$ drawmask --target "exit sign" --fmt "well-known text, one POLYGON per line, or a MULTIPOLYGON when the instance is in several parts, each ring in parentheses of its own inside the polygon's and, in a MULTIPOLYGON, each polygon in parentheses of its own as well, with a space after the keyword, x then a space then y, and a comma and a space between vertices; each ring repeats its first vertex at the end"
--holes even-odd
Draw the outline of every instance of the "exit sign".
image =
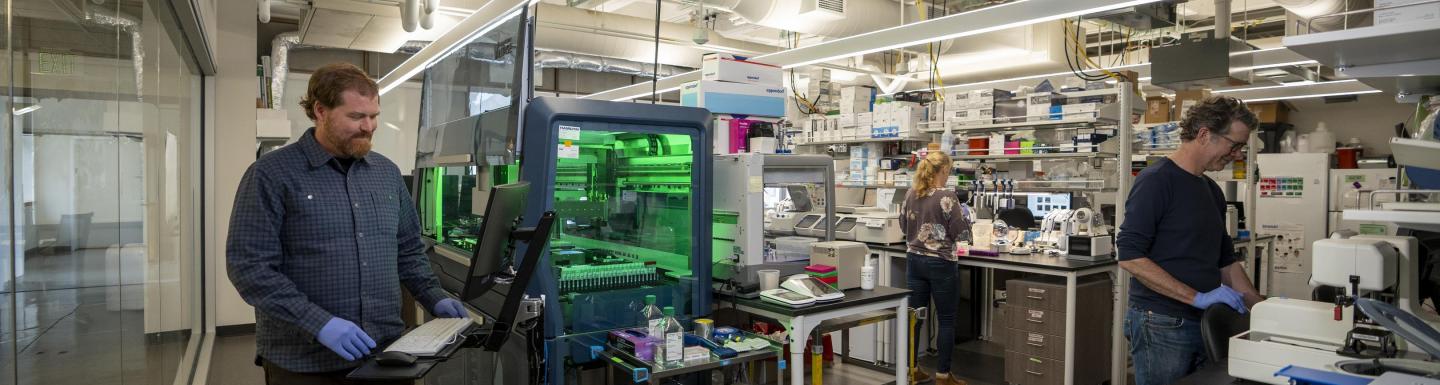
POLYGON ((75 69, 76 55, 68 53, 39 52, 33 73, 38 74, 69 75, 73 74, 75 69))

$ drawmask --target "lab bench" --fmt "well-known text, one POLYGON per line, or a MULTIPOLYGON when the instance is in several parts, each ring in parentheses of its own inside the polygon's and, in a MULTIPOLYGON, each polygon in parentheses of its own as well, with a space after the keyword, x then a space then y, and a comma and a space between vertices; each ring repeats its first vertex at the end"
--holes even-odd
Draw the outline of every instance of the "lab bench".
MULTIPOLYGON (((869 325, 886 320, 903 325, 908 324, 908 298, 910 290, 878 285, 873 290, 853 289, 844 291, 845 297, 838 301, 796 308, 760 300, 716 294, 716 307, 731 307, 742 312, 773 319, 785 325, 789 333, 789 355, 786 359, 792 385, 804 383, 804 360, 806 342, 812 336, 837 331, 845 333, 852 328, 869 325)), ((908 383, 906 343, 890 344, 895 357, 888 369, 895 371, 896 384, 908 383)), ((893 328, 893 341, 906 341, 908 337, 908 328, 893 328)), ((842 348, 842 357, 848 356, 848 346, 842 348)), ((842 335, 842 344, 849 344, 851 340, 842 335)), ((813 375, 821 375, 820 371, 813 371, 813 375)))
MULTIPOLYGON (((1105 337, 1109 343, 1111 359, 1102 361, 1108 363, 1125 358, 1118 353, 1126 351, 1123 343, 1112 337, 1121 332, 1123 312, 1114 302, 1118 281, 1118 264, 1113 258, 1096 261, 1071 260, 1063 257, 1053 257, 1042 254, 1018 255, 1003 254, 996 257, 961 256, 958 261, 959 265, 983 269, 1021 272, 1061 278, 1063 283, 1056 282, 1057 290, 1063 291, 1063 303, 1055 299, 1053 313, 1063 313, 1064 325, 1047 325, 1045 330, 1025 330, 1029 324, 1046 322, 1029 316, 1028 306, 1026 314, 1009 314, 1011 320, 1020 320, 1019 330, 1026 333, 1039 333, 1063 340, 1063 356, 1052 359, 1040 359, 1042 365, 1050 365, 1063 370, 1060 379, 1034 368, 1012 367, 1007 364, 1007 371, 1032 374, 1041 372, 1046 379, 1035 383, 1076 385, 1077 364, 1088 364, 1092 356, 1079 360, 1081 349, 1076 346, 1080 324, 1079 317, 1084 311, 1079 311, 1082 278, 1103 274, 1109 278, 1108 302, 1109 324, 1090 322, 1094 325, 1108 326, 1109 332, 1105 337)), ((873 254, 877 254, 881 259, 878 273, 882 283, 895 280, 892 262, 895 258, 905 258, 904 245, 871 245, 873 254)), ((989 290, 981 290, 982 338, 998 342, 992 329, 990 313, 993 293, 989 290)), ((1108 375, 1101 375, 1101 380, 1124 377, 1123 366, 1112 364, 1108 375)), ((1029 362, 1034 362, 1008 346, 1007 359, 1024 358, 1029 362)), ((993 287, 990 273, 982 274, 982 287, 993 287)), ((1013 375, 1007 375, 1007 379, 1019 379, 1013 375)), ((1095 282, 1084 282, 1088 286, 1095 282)), ((1093 292, 1093 288, 1085 291, 1093 292)))

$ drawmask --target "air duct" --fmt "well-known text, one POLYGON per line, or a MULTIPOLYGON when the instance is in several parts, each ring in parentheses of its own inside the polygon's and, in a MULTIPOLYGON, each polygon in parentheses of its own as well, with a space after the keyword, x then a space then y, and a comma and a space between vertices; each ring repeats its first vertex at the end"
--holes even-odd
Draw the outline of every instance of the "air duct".
MULTIPOLYGON (((1308 20, 1321 16, 1330 15, 1343 12, 1349 9, 1359 9, 1368 8, 1371 4, 1357 4, 1362 1, 1350 1, 1348 5, 1346 0, 1275 0, 1276 4, 1303 20, 1308 20)), ((1323 18, 1310 25, 1315 32, 1341 29, 1345 27, 1347 20, 1352 24, 1358 24, 1364 22, 1372 17, 1370 13, 1361 13, 1351 16, 1331 17, 1323 18)), ((1297 31, 1301 33, 1309 33, 1313 31, 1297 31)), ((1367 0, 1363 3, 1372 3, 1367 0)))
POLYGON ((734 14, 750 23, 777 29, 836 38, 845 37, 895 26, 905 22, 918 21, 918 13, 913 4, 904 4, 888 0, 713 0, 706 2, 706 7, 733 10, 734 14))
POLYGON ((272 63, 271 94, 270 109, 282 109, 284 88, 288 71, 288 54, 290 50, 299 46, 300 36, 299 32, 285 32, 276 35, 272 41, 271 53, 272 63))
POLYGON ((102 13, 95 10, 101 7, 87 7, 84 18, 87 23, 98 26, 117 29, 121 32, 130 34, 132 41, 132 66, 133 64, 137 100, 143 100, 144 92, 144 60, 143 35, 139 19, 117 12, 108 12, 102 13))

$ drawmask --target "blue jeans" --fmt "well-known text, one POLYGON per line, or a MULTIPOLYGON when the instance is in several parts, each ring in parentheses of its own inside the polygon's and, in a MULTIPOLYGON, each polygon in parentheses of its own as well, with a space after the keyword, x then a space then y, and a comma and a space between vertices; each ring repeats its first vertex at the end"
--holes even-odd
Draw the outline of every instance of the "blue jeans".
POLYGON ((1146 311, 1131 307, 1128 311, 1125 319, 1124 333, 1129 342, 1129 350, 1136 374, 1135 385, 1164 385, 1173 383, 1197 370, 1205 361, 1206 356, 1198 321, 1190 320, 1146 311))
MULTIPOLYGON (((949 373, 954 346, 956 313, 959 298, 956 286, 958 267, 957 262, 939 258, 909 253, 907 257, 907 287, 912 291, 909 297, 909 306, 913 308, 927 307, 933 297, 935 305, 931 312, 938 322, 938 356, 936 373, 949 373)), ((913 333, 911 337, 911 346, 918 346, 919 333, 913 333)), ((916 330, 920 329, 921 325, 917 323, 916 330)))

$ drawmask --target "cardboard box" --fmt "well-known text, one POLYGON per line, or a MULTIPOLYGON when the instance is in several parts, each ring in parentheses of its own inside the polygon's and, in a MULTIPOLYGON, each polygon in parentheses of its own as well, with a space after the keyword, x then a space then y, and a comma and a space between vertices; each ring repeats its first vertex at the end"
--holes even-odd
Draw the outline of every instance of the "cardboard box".
POLYGON ((1284 123, 1288 122, 1288 112, 1289 108, 1285 103, 1278 101, 1269 102, 1247 103, 1247 107, 1256 115, 1260 123, 1284 123))
POLYGON ((1177 107, 1171 117, 1172 120, 1182 120, 1190 108, 1200 103, 1204 99, 1210 96, 1209 90, 1183 90, 1175 92, 1175 98, 1174 105, 1177 107))
POLYGON ((702 56, 702 80, 720 81, 750 84, 772 87, 779 87, 783 85, 781 68, 777 66, 744 60, 744 58, 722 53, 710 53, 702 56))
POLYGON ((1169 99, 1162 97, 1150 97, 1146 99, 1147 109, 1143 119, 1143 123, 1161 123, 1173 121, 1171 114, 1172 106, 1169 99))
POLYGON ((855 120, 857 125, 867 125, 871 124, 874 120, 874 113, 870 112, 863 113, 859 113, 855 114, 855 120))
POLYGON ((769 87, 751 84, 703 80, 684 84, 681 89, 681 104, 685 106, 706 108, 715 114, 735 114, 765 117, 784 117, 786 92, 783 87, 769 87))
POLYGON ((1070 104, 1059 106, 1060 110, 1058 117, 1060 119, 1067 119, 1078 118, 1093 117, 1100 107, 1100 103, 1078 103, 1076 104, 1070 104))
POLYGON ((1062 94, 1051 92, 1045 92, 1041 93, 1033 93, 1025 95, 1026 117, 1027 121, 1057 120, 1061 118, 1058 113, 1058 109, 1054 108, 1063 102, 1064 98, 1062 94))
MULTIPOLYGON (((1374 12, 1374 25, 1382 25, 1402 23, 1422 22, 1433 23, 1440 22, 1440 4, 1431 4, 1417 5, 1391 9, 1379 10, 1374 12)), ((1396 6, 1419 2, 1424 0, 1375 0, 1373 5, 1377 8, 1396 6)))

